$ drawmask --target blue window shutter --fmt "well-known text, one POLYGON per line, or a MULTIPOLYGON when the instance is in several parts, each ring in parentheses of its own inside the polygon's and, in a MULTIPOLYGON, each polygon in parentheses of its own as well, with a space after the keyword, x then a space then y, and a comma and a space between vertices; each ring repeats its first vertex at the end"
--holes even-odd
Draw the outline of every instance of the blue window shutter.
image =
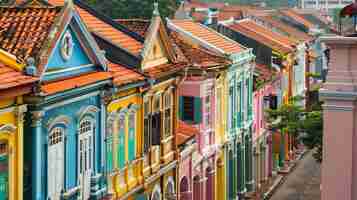
POLYGON ((113 143, 113 139, 114 138, 110 137, 108 138, 107 139, 107 156, 106 154, 107 160, 106 158, 107 162, 107 171, 110 172, 113 170, 113 145, 112 147, 113 143))
POLYGON ((195 97, 194 100, 194 120, 195 124, 199 124, 202 123, 202 99, 199 97, 195 97))
POLYGON ((183 119, 184 107, 184 100, 183 96, 180 96, 179 99, 179 119, 181 120, 185 120, 183 119))

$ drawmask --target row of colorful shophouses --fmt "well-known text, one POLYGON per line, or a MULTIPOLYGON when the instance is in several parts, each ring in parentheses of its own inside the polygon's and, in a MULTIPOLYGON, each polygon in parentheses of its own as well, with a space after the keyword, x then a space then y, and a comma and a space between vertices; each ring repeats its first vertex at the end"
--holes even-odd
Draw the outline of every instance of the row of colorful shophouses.
POLYGON ((268 108, 275 109, 293 95, 305 95, 309 80, 305 75, 313 66, 319 56, 314 49, 314 36, 275 20, 281 27, 269 28, 269 18, 253 18, 220 23, 219 30, 222 34, 191 19, 162 19, 155 3, 151 20, 127 19, 114 20, 98 12, 79 0, 22 1, 0 6, 0 200, 120 199, 153 200, 185 200, 242 199, 258 190, 289 163, 296 148, 290 135, 267 129, 263 111, 268 108))

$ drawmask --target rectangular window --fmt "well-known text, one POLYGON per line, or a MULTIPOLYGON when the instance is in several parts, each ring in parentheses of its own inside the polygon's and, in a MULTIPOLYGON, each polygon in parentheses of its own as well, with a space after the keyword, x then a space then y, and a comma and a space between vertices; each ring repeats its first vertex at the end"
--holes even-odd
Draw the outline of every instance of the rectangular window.
POLYGON ((221 120, 223 119, 222 116, 221 101, 221 97, 222 99, 221 94, 221 88, 219 88, 217 89, 216 100, 216 124, 221 124, 221 120))
POLYGON ((150 102, 147 98, 145 101, 144 99, 144 152, 147 153, 150 147, 151 141, 150 135, 152 134, 150 133, 151 127, 151 109, 150 102))
POLYGON ((172 135, 172 99, 172 94, 173 93, 169 92, 165 95, 165 112, 164 110, 165 120, 164 124, 165 126, 165 137, 168 137, 172 135))
POLYGON ((211 99, 210 101, 211 96, 209 95, 208 94, 205 98, 205 123, 206 127, 210 127, 211 123, 211 118, 210 120, 211 114, 211 99))
POLYGON ((126 153, 125 149, 126 139, 126 134, 125 115, 123 115, 119 117, 119 124, 118 141, 117 150, 118 168, 120 169, 124 168, 126 161, 126 153))
POLYGON ((194 120, 194 97, 184 96, 183 99, 183 120, 185 121, 189 121, 193 122, 194 120))
POLYGON ((154 97, 154 99, 153 108, 151 126, 151 144, 154 145, 160 145, 161 141, 161 128, 162 122, 161 101, 161 95, 158 95, 154 97))
POLYGON ((136 142, 135 144, 136 136, 136 112, 131 112, 129 115, 129 119, 128 121, 129 127, 129 131, 128 148, 128 158, 130 162, 136 158, 136 142))
POLYGON ((234 128, 234 94, 233 87, 230 87, 229 92, 229 103, 230 101, 229 116, 230 128, 234 128))

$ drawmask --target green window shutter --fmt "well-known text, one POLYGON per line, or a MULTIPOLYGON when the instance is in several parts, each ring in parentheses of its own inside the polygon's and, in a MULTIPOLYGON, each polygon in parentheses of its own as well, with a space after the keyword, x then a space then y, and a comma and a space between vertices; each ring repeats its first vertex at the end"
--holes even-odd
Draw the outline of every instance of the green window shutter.
POLYGON ((184 106, 184 98, 185 97, 181 96, 179 98, 179 119, 182 120, 183 120, 184 106))
POLYGON ((134 155, 136 155, 135 148, 136 150, 135 146, 136 148, 135 141, 135 127, 130 127, 129 129, 129 133, 128 150, 128 155, 129 161, 130 161, 134 160, 136 156, 134 155))
POLYGON ((118 166, 120 169, 124 168, 125 164, 125 131, 123 130, 121 130, 118 135, 118 150, 117 154, 118 158, 117 156, 118 162, 118 166))
POLYGON ((202 122, 202 99, 199 97, 195 97, 194 100, 194 120, 195 124, 198 124, 202 122))
POLYGON ((107 171, 110 172, 113 170, 113 138, 111 137, 109 138, 107 138, 107 149, 106 147, 107 151, 107 156, 106 154, 107 160, 106 158, 107 164, 107 171))

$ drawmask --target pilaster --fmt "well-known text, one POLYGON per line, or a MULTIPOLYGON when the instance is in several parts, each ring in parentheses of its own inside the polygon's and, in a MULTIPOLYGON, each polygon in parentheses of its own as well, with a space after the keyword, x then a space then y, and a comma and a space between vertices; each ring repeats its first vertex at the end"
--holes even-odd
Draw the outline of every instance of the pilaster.
POLYGON ((44 196, 45 192, 43 189, 45 184, 44 180, 46 180, 45 174, 43 170, 42 169, 42 162, 46 159, 41 155, 43 155, 44 149, 44 145, 42 135, 42 121, 45 114, 45 112, 43 111, 32 111, 31 114, 31 120, 32 148, 32 156, 33 154, 32 163, 32 200, 44 200, 44 196))
POLYGON ((22 200, 23 198, 23 162, 24 158, 23 153, 24 130, 23 125, 24 127, 24 114, 27 110, 27 106, 25 105, 21 105, 19 106, 18 106, 15 113, 17 121, 17 133, 16 140, 17 148, 16 146, 17 152, 16 150, 17 170, 16 174, 17 182, 17 191, 14 193, 16 194, 15 199, 22 200))

